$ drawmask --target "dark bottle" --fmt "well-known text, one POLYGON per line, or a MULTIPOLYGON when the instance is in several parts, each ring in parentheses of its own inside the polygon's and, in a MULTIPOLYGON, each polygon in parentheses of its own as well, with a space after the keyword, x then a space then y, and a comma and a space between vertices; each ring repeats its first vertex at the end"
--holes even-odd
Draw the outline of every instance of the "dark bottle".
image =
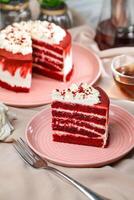
POLYGON ((0 29, 1 29, 8 25, 13 23, 14 22, 26 21, 30 19, 31 19, 31 13, 29 7, 29 1, 27 0, 0 0, 0 29))
POLYGON ((99 48, 103 50, 105 49, 117 47, 126 46, 134 46, 134 13, 133 15, 134 1, 132 0, 114 0, 108 1, 110 0, 104 0, 104 4, 102 9, 102 13, 100 18, 100 22, 98 24, 96 31, 96 35, 95 39, 98 44, 99 48), (104 6, 105 4, 105 8, 104 6))

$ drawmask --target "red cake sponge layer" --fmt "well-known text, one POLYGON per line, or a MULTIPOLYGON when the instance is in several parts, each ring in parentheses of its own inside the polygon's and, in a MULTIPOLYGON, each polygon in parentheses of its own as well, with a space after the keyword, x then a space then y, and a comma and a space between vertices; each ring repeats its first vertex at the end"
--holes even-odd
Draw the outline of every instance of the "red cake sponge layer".
POLYGON ((61 136, 57 134, 53 134, 53 141, 67 143, 73 144, 84 145, 97 147, 106 147, 107 145, 107 144, 104 146, 104 142, 102 138, 95 138, 91 137, 87 138, 86 137, 78 136, 76 138, 76 136, 72 134, 66 135, 66 134, 61 136))
POLYGON ((0 86, 9 90, 11 90, 18 93, 21 92, 27 92, 25 93, 29 92, 29 90, 30 88, 23 87, 13 86, 10 85, 4 82, 0 81, 0 86))

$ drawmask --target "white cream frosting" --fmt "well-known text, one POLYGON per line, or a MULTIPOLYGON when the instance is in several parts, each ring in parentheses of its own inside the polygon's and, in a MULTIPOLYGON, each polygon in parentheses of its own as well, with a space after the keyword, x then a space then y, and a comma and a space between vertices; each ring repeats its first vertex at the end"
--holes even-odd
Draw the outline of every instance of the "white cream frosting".
POLYGON ((2 49, 6 49, 6 50, 15 54, 16 53, 20 53, 24 55, 31 53, 32 53, 32 42, 31 38, 30 33, 23 28, 23 25, 15 23, 15 24, 7 26, 5 29, 0 32, 0 48, 2 49))
POLYGON ((65 30, 53 23, 50 23, 46 21, 35 21, 34 23, 33 21, 31 33, 33 39, 34 38, 43 41, 50 44, 59 44, 63 39, 66 35, 66 34, 65 30))
POLYGON ((32 53, 32 38, 35 39, 51 44, 59 44, 63 39, 66 35, 66 34, 65 30, 58 26, 53 23, 50 23, 46 21, 28 21, 30 22, 25 22, 15 23, 12 25, 7 26, 7 27, 0 32, 0 48, 3 49, 4 49, 15 54, 16 53, 20 53, 24 55, 31 53, 32 53))
POLYGON ((74 84, 72 84, 69 88, 62 91, 56 90, 53 91, 52 95, 52 99, 58 101, 63 101, 68 102, 81 104, 86 105, 92 105, 100 103, 100 94, 98 90, 91 86, 87 83, 81 83, 80 85, 74 84))
MULTIPOLYGON (((70 50, 66 55, 64 59, 64 65, 63 72, 66 78, 66 74, 67 76, 68 74, 71 70, 73 66, 72 65, 72 61, 73 63, 72 58, 72 49, 70 49, 70 50)), ((64 81, 65 81, 65 80, 64 79, 64 81)))
POLYGON ((0 103, 0 141, 5 140, 10 134, 11 136, 11 133, 14 129, 10 122, 8 118, 8 107, 6 106, 2 103, 0 103))

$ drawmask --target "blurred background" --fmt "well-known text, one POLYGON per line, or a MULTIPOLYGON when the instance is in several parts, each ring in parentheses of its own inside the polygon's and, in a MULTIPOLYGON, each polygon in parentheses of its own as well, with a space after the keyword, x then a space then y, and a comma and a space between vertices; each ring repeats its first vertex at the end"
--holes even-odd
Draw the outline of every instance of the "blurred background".
MULTIPOLYGON (((97 26, 98 18, 100 15, 102 4, 102 2, 103 0, 67 0, 65 1, 68 6, 72 11, 76 18, 79 16, 78 19, 75 20, 73 26, 75 26, 81 24, 86 23, 94 27, 96 27, 97 26)), ((32 17, 33 19, 37 19, 40 11, 39 12, 39 8, 38 3, 40 2, 39 0, 37 4, 37 0, 31 0, 29 1, 30 5, 30 8, 32 12, 32 17)), ((14 0, 9 1, 7 0, 0 0, 1 5, 2 3, 2 7, 0 4, 0 26, 1 28, 2 26, 3 21, 2 23, 3 18, 2 13, 3 7, 6 12, 8 12, 8 9, 5 9, 5 7, 4 8, 3 4, 5 5, 5 3, 8 4, 12 2, 12 5, 15 2, 21 3, 26 1, 19 0, 15 1, 17 0, 12 1, 14 0)), ((11 15, 10 13, 10 18, 14 15, 16 15, 13 12, 11 15)), ((9 8, 10 12, 11 10, 11 8, 9 8)))
POLYGON ((99 17, 101 13, 102 6, 103 0, 80 0, 82 1, 76 0, 67 0, 67 2, 70 8, 71 8, 81 15, 81 18, 82 16, 84 22, 92 26, 92 27, 96 27, 98 22, 99 17))
MULTIPOLYGON (((87 23, 88 24, 95 28, 96 28, 99 18, 103 4, 103 0, 65 0, 65 1, 68 6, 70 10, 71 8, 72 13, 74 16, 74 22, 73 26, 76 26, 87 23)), ((31 0, 31 7, 33 11, 34 9, 33 2, 35 3, 36 0, 31 0)), ((35 15, 34 11, 33 14, 35 15)))
POLYGON ((15 22, 23 21, 27 21, 31 19, 34 20, 38 19, 42 21, 46 20, 50 22, 53 22, 57 24, 66 29, 69 29, 74 27, 84 25, 88 25, 92 29, 96 31, 95 41, 96 41, 100 49, 105 49, 123 46, 134 46, 134 0, 0 0, 0 30, 6 26, 15 22))

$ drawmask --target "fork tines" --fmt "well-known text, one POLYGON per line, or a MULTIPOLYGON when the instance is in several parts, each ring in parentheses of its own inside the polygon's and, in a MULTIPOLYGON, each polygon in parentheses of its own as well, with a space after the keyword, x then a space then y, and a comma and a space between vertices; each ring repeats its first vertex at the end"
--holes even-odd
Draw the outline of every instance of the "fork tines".
POLYGON ((27 163, 31 166, 33 166, 33 163, 37 160, 41 158, 30 148, 22 138, 20 138, 16 140, 13 144, 13 145, 16 150, 26 163, 27 163))

